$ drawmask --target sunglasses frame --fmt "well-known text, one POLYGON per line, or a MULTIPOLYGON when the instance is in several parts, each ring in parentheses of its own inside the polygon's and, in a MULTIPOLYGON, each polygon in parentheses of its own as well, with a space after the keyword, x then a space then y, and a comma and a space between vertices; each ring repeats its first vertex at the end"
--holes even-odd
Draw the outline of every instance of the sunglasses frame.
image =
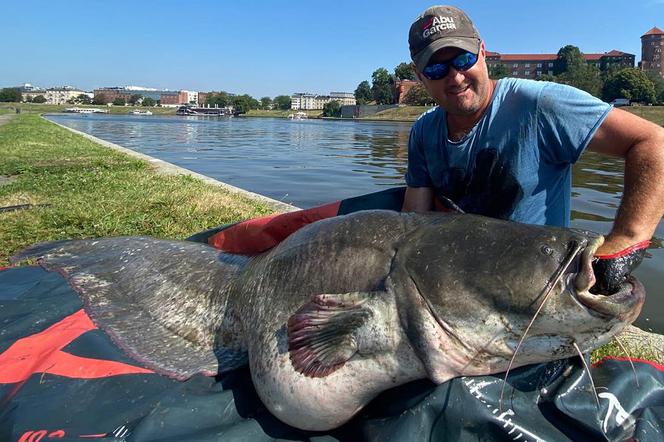
POLYGON ((434 81, 443 79, 449 74, 450 66, 454 67, 458 71, 463 72, 468 70, 474 66, 479 59, 479 54, 475 54, 469 51, 463 51, 452 59, 446 62, 428 64, 422 71, 422 75, 428 79, 434 81), (466 57, 468 56, 472 56, 472 62, 467 62, 458 67, 455 62, 461 57, 466 57), (427 73, 428 69, 436 67, 443 75, 437 75, 432 72, 427 73))

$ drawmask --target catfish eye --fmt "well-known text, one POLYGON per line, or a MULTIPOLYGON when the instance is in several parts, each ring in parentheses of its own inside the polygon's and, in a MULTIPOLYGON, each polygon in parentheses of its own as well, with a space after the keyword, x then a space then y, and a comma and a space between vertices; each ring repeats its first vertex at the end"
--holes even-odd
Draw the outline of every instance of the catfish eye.
POLYGON ((553 249, 547 245, 545 245, 541 247, 541 252, 545 255, 550 255, 553 253, 553 249))

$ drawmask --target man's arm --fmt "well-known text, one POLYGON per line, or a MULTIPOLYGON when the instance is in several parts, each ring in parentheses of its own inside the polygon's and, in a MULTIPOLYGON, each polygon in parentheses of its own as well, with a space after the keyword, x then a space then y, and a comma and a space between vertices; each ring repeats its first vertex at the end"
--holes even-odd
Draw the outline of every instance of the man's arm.
POLYGON ((600 153, 623 157, 625 161, 623 196, 611 232, 607 235, 605 244, 597 251, 597 255, 609 255, 651 238, 664 213, 664 128, 661 127, 620 109, 612 109, 609 113, 589 144, 589 149, 600 153))
POLYGON ((428 187, 407 187, 402 208, 402 212, 424 212, 433 210, 433 189, 428 187))

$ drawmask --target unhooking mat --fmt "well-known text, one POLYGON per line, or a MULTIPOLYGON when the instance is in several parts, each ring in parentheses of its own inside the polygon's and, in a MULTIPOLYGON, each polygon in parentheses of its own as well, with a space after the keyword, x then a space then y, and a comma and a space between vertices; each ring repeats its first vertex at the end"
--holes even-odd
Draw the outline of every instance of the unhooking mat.
MULTIPOLYGON (((458 378, 437 386, 426 380, 417 381, 383 392, 346 425, 328 433, 305 432, 283 424, 270 414, 257 397, 246 367, 214 378, 197 375, 182 383, 154 373, 127 357, 86 315, 80 299, 61 276, 34 266, 0 269, 0 441, 35 442, 57 440, 188 441, 348 440, 399 441, 433 440, 440 441, 475 440, 621 440, 664 441, 664 367, 650 361, 635 360, 636 374, 626 359, 612 358, 603 360, 591 369, 599 401, 599 407, 579 358, 517 368, 509 376, 501 405, 499 401, 504 375, 458 378)), ((404 189, 394 189, 304 211, 256 220, 246 224, 203 232, 190 238, 228 248, 241 248, 245 235, 247 253, 257 253, 284 238, 290 231, 317 219, 367 208, 399 208, 404 189)))

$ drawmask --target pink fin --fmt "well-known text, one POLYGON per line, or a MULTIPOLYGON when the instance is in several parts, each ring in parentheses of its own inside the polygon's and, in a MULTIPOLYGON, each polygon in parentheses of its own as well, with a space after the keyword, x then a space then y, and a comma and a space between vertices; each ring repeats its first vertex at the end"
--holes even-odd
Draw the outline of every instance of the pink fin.
POLYGON ((314 296, 288 319, 288 345, 291 362, 297 371, 309 377, 324 377, 334 372, 346 363, 357 351, 355 333, 371 315, 371 311, 362 306, 363 302, 371 296, 367 293, 349 293, 345 294, 323 294, 314 296))

